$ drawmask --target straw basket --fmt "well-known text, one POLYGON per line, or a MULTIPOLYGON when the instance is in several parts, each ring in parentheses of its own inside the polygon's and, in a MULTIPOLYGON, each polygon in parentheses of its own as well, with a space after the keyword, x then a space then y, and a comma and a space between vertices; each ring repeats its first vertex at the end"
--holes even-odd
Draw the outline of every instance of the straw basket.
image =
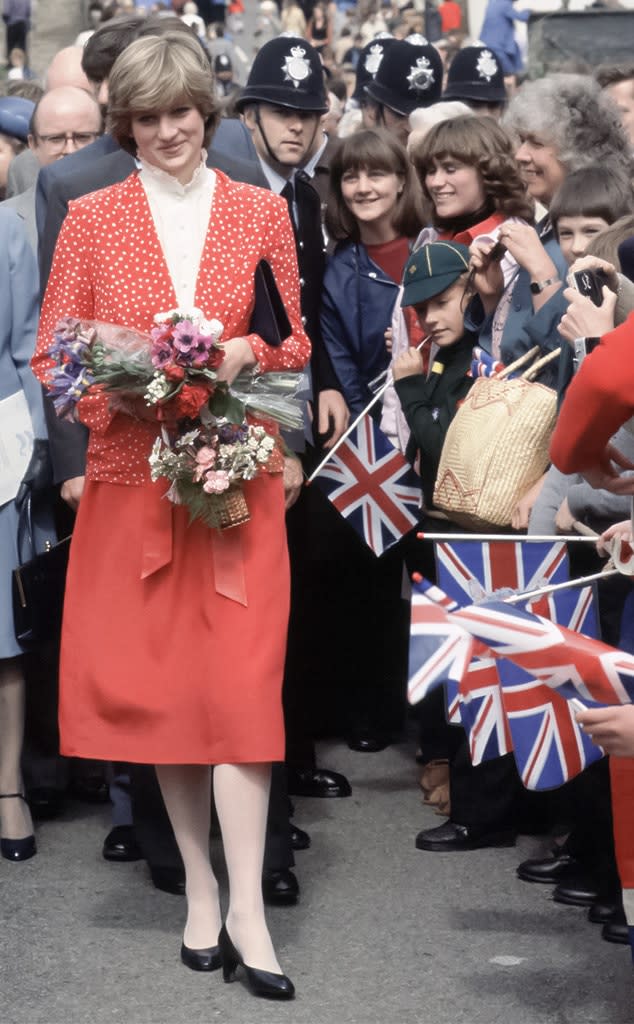
POLYGON ((442 451, 434 494, 434 504, 454 521, 466 528, 476 530, 510 526, 513 512, 519 500, 544 473, 549 463, 549 441, 555 425, 557 397, 555 391, 532 380, 543 366, 559 355, 560 348, 537 360, 521 377, 508 380, 508 375, 539 353, 536 346, 496 376, 476 379, 464 402, 459 408, 448 430, 442 451))

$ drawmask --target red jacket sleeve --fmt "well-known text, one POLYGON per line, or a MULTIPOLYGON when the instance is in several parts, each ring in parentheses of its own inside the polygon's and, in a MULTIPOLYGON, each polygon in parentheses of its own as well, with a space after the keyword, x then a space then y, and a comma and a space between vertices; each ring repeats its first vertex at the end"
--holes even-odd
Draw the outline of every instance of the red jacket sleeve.
POLYGON ((597 465, 606 446, 621 425, 634 415, 634 312, 624 323, 603 337, 599 345, 584 361, 568 389, 551 442, 550 453, 552 461, 563 473, 579 472, 597 465))

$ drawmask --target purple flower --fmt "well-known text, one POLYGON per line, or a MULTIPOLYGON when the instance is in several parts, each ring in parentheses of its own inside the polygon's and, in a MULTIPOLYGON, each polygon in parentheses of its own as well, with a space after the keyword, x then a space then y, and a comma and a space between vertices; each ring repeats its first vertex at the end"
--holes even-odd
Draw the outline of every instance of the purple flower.
POLYGON ((86 392, 93 382, 93 377, 87 369, 77 364, 65 364, 63 368, 56 369, 51 375, 47 386, 52 398, 57 415, 62 418, 75 418, 76 405, 86 392))
POLYGON ((178 352, 188 356, 195 344, 198 336, 197 330, 192 321, 186 319, 176 324, 173 331, 173 343, 178 352))
POLYGON ((228 423, 218 425, 218 435, 221 442, 225 444, 243 443, 247 439, 248 433, 248 427, 244 425, 239 425, 228 423))

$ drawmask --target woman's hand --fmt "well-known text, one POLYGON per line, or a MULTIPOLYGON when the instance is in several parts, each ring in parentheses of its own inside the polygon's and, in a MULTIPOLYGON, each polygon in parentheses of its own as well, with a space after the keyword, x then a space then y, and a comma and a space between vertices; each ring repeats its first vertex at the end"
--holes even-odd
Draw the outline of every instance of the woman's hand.
POLYGON ((571 283, 572 274, 585 270, 600 271, 605 275, 605 282, 610 289, 614 292, 618 292, 619 284, 618 275, 614 265, 604 260, 591 255, 584 255, 576 260, 570 267, 567 280, 571 283))
POLYGON ((558 278, 557 269, 544 247, 535 228, 530 225, 520 222, 504 223, 499 232, 499 241, 505 245, 508 251, 518 264, 527 271, 533 280, 542 281, 551 278, 558 278))
POLYGON ((634 464, 611 443, 608 443, 594 466, 580 471, 585 479, 596 489, 604 489, 617 494, 630 495, 634 494, 634 476, 623 475, 620 470, 634 470, 634 464))
POLYGON ((522 497, 519 501, 512 515, 511 526, 517 530, 527 529, 531 511, 543 487, 546 475, 545 473, 522 497))
POLYGON ((220 342, 219 346, 224 350, 225 356, 217 372, 217 379, 231 384, 243 369, 251 368, 256 365, 257 360, 249 343, 245 337, 237 337, 224 342, 220 342))
POLYGON ((495 242, 488 245, 482 244, 473 244, 470 249, 470 270, 471 284, 479 295, 484 308, 485 314, 489 315, 496 307, 504 290, 504 279, 500 264, 497 260, 492 261, 487 258, 494 246, 495 242))
POLYGON ((303 483, 303 473, 301 461, 296 457, 288 454, 284 459, 283 480, 285 500, 285 507, 287 510, 292 507, 299 497, 303 483))
POLYGON ((577 713, 576 718, 585 733, 589 735, 593 743, 603 748, 607 754, 623 757, 634 757, 634 705, 628 704, 621 706, 613 706, 597 709, 588 709, 577 713))
POLYGON ((574 288, 567 288, 564 292, 564 297, 569 303, 568 308, 559 325, 559 332, 570 344, 574 344, 575 339, 587 337, 601 337, 606 333, 614 328, 614 315, 616 304, 616 294, 605 285, 602 290, 603 294, 603 301, 601 306, 597 307, 589 297, 582 294, 574 288))
POLYGON ((385 330, 384 335, 386 349, 388 353, 392 353, 393 341, 393 332, 391 326, 385 330))
POLYGON ((421 353, 415 348, 410 347, 408 350, 397 357, 393 364, 392 369, 394 380, 402 379, 411 376, 423 373, 423 359, 421 353))
POLYGON ((596 547, 599 554, 607 557, 611 553, 612 543, 616 541, 618 547, 623 543, 632 546, 633 536, 632 524, 631 519, 627 519, 611 526, 602 533, 597 540, 596 547))

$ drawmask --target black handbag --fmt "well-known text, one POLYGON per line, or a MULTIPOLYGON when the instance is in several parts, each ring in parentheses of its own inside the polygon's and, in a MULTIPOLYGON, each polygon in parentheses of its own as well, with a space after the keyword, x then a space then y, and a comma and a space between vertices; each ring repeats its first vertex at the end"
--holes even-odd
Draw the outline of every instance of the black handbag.
POLYGON ((61 626, 66 574, 71 536, 67 537, 55 544, 47 543, 46 550, 36 554, 34 540, 32 496, 29 492, 19 507, 18 532, 18 556, 21 562, 12 574, 12 592, 15 636, 19 643, 26 649, 38 647, 58 638, 61 626))
POLYGON ((254 278, 255 302, 248 333, 257 333, 270 347, 279 347, 282 343, 291 333, 291 325, 278 289, 272 269, 266 260, 261 260, 257 265, 254 278))

